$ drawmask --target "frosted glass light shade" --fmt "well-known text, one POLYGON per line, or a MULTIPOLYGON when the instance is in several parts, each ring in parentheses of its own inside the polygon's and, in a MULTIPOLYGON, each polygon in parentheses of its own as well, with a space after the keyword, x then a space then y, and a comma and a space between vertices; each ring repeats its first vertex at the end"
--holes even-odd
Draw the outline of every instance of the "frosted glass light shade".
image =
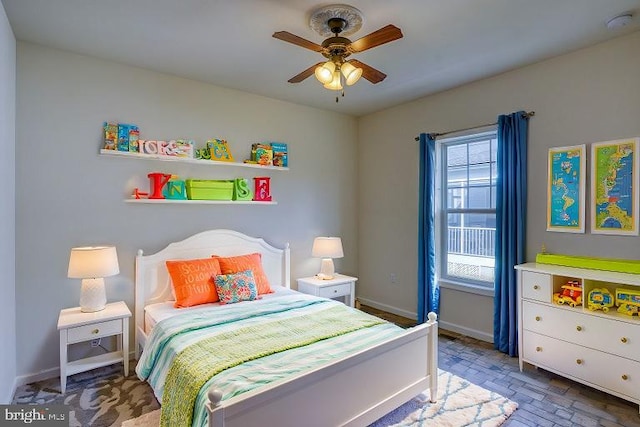
POLYGON ((356 83, 360 78, 362 76, 363 70, 362 68, 358 68, 354 66, 349 62, 345 62, 341 67, 341 71, 345 78, 346 84, 350 86, 356 83))
POLYGON ((116 248, 112 246, 102 246, 98 247, 83 247, 73 248, 71 252, 68 270, 68 278, 81 278, 82 282, 80 302, 80 307, 82 312, 96 312, 104 309, 106 305, 106 295, 104 285, 104 277, 112 276, 119 273, 119 266, 117 256, 116 248))
POLYGON ((326 88, 332 90, 342 90, 343 88, 341 81, 340 71, 336 69, 333 73, 333 78, 330 83, 324 84, 325 89, 326 88))
POLYGON ((314 73, 317 80, 324 84, 328 84, 333 80, 333 76, 335 69, 335 64, 331 61, 329 61, 317 67, 316 68, 314 73))

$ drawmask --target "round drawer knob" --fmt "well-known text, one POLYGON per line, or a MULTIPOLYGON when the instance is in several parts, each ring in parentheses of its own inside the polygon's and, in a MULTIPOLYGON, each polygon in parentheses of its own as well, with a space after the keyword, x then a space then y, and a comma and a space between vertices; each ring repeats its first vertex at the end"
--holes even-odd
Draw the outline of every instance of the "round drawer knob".
POLYGON ((99 329, 94 329, 93 331, 92 329, 92 334, 97 334, 99 333, 99 329))
POLYGON ((334 293, 337 293, 339 291, 335 290, 334 289, 334 293))
POLYGON ((539 288, 539 286, 538 285, 534 285, 533 288, 534 290, 538 290, 539 288))
POLYGON ((542 347, 538 347, 540 346, 536 347, 536 352, 541 352, 542 351, 542 347))
POLYGON ((577 331, 582 331, 582 327, 578 325, 576 328, 577 331))
POLYGON ((535 319, 537 321, 541 321, 541 317, 540 316, 536 316, 535 319))
POLYGON ((579 366, 580 365, 583 363, 582 359, 577 359, 576 362, 579 366))
POLYGON ((624 381, 628 380, 628 376, 625 374, 624 374, 621 376, 622 380, 626 380, 624 381))
POLYGON ((622 343, 627 343, 627 341, 628 341, 626 337, 622 337, 621 340, 622 343))

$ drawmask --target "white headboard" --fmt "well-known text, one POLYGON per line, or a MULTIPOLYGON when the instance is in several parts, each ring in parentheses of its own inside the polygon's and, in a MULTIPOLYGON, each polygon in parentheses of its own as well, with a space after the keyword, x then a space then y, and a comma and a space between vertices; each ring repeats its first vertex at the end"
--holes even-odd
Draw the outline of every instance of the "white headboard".
POLYGON ((169 279, 165 261, 175 259, 184 259, 207 258, 213 255, 228 256, 240 255, 257 252, 262 255, 262 264, 271 286, 282 286, 290 289, 290 251, 288 243, 284 249, 276 248, 268 244, 261 238, 251 237, 232 230, 220 229, 215 229, 199 233, 178 242, 171 243, 167 247, 152 255, 144 255, 142 250, 138 251, 135 264, 135 320, 136 352, 138 356, 139 347, 144 345, 146 338, 144 331, 144 306, 153 303, 166 301, 172 299, 169 279))

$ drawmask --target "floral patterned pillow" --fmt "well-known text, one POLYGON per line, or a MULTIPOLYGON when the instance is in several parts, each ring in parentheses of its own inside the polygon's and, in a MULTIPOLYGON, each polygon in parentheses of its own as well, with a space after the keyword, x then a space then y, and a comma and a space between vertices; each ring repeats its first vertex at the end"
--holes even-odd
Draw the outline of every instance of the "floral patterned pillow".
POLYGON ((257 287, 252 270, 246 270, 232 274, 222 274, 214 276, 214 280, 219 299, 221 304, 228 304, 258 299, 258 292, 257 287))

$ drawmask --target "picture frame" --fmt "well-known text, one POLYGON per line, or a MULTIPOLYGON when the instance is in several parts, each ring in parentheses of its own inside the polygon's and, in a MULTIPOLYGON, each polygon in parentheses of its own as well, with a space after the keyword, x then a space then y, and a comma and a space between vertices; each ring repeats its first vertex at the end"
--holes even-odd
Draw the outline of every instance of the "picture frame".
POLYGON ((639 204, 640 176, 638 162, 638 151, 640 147, 640 137, 600 142, 591 144, 591 196, 590 200, 591 234, 625 235, 637 236, 639 228, 639 204))
POLYGON ((548 155, 547 193, 547 231, 578 233, 585 233, 585 227, 586 166, 586 144, 579 145, 550 148, 548 155))

